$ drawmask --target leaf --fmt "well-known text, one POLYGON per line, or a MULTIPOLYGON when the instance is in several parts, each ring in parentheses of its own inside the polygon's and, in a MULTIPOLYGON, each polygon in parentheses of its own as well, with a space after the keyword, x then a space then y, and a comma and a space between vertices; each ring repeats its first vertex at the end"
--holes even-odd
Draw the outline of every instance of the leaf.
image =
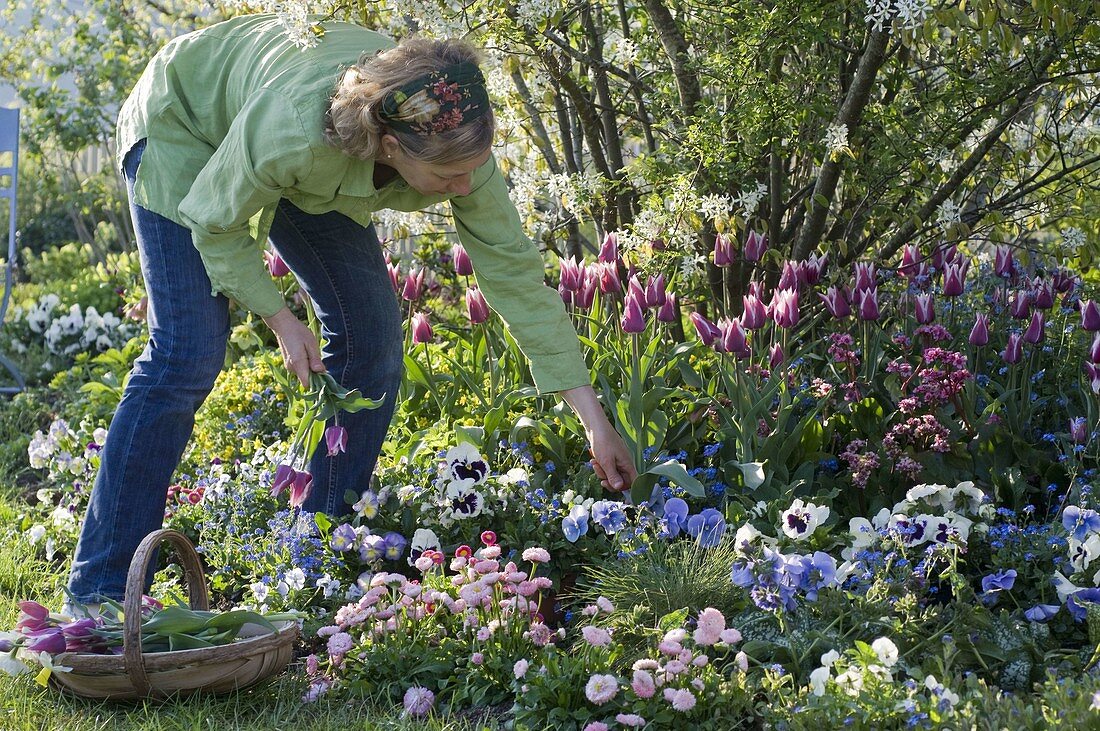
POLYGON ((661 617, 658 622, 658 628, 665 632, 684 627, 689 613, 689 607, 685 607, 673 611, 661 617))
POLYGON ((206 648, 215 646, 211 643, 193 636, 185 634, 174 633, 168 635, 168 644, 171 651, 206 648))
POLYGON ((213 613, 206 613, 208 616, 203 616, 194 610, 176 606, 171 606, 160 610, 142 624, 141 628, 142 634, 154 634, 166 636, 177 633, 190 633, 197 632, 204 628, 213 613))
POLYGON ((243 625, 251 623, 259 625, 268 629, 272 632, 276 632, 277 628, 264 616, 256 612, 245 610, 236 610, 216 615, 209 619, 205 627, 221 630, 232 627, 238 632, 243 625))
POLYGON ((653 474, 659 476, 667 477, 672 484, 685 488, 690 494, 696 497, 705 497, 705 488, 700 482, 689 474, 684 466, 674 460, 670 460, 650 468, 642 474, 653 474))
POLYGON ((483 449, 485 431, 483 427, 464 425, 455 425, 455 431, 456 439, 459 443, 466 442, 479 449, 483 449))
POLYGON ((751 489, 755 489, 761 486, 765 482, 766 478, 763 468, 764 462, 750 462, 744 463, 738 462, 734 462, 730 465, 739 469, 743 476, 745 486, 751 489))

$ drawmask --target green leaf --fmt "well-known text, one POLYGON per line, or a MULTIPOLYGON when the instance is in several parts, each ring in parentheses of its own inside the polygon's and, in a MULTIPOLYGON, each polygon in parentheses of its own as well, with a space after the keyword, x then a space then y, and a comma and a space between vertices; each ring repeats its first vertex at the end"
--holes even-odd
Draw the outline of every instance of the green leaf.
POLYGON ((277 631, 276 627, 264 616, 254 611, 242 610, 236 610, 216 615, 209 619, 205 626, 212 629, 223 630, 233 627, 238 632, 244 624, 254 623, 268 629, 273 632, 277 631))
POLYGON ((314 515, 315 523, 322 534, 325 534, 332 526, 332 521, 326 514, 319 512, 314 515))
POLYGON ((673 611, 661 617, 658 622, 658 627, 661 631, 665 632, 684 627, 689 613, 689 607, 685 607, 673 611))
POLYGON ((455 431, 456 439, 459 443, 466 442, 479 449, 483 449, 485 432, 483 427, 467 425, 455 425, 455 431))
POLYGON ((157 612, 142 624, 141 629, 143 633, 151 633, 165 636, 178 633, 192 633, 197 632, 204 628, 211 617, 214 613, 208 611, 204 614, 194 610, 176 606, 169 606, 157 612))
POLYGON ((174 633, 168 635, 168 642, 170 651, 197 649, 213 647, 214 645, 209 642, 190 635, 184 634, 174 633))

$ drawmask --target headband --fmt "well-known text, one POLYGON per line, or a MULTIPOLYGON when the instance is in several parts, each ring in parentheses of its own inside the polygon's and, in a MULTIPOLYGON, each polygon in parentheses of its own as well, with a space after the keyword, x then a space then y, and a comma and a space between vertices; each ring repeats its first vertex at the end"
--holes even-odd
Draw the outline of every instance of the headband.
POLYGON ((490 108, 484 76, 476 64, 466 61, 445 66, 441 69, 419 77, 386 95, 379 110, 380 118, 394 131, 409 132, 424 136, 450 131, 489 112, 490 108))

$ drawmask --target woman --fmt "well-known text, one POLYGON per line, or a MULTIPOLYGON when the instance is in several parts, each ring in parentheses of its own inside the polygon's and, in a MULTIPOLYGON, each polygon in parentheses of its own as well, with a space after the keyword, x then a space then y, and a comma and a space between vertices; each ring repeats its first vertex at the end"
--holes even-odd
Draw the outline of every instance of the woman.
POLYGON ((490 150, 494 124, 482 76, 470 47, 460 42, 413 39, 396 46, 386 37, 351 24, 326 21, 318 45, 302 51, 289 40, 276 16, 262 15, 236 18, 173 40, 153 59, 119 114, 118 159, 126 177, 148 296, 149 345, 137 361, 110 429, 70 575, 69 592, 81 604, 122 597, 129 561, 142 537, 161 526, 167 488, 193 428, 193 420, 222 366, 228 333, 230 298, 260 316, 276 335, 287 368, 306 384, 311 372, 330 371, 339 382, 372 398, 386 397, 383 407, 340 417, 349 434, 346 454, 333 460, 317 449, 310 465, 314 486, 303 508, 335 514, 346 491, 366 488, 390 421, 402 372, 401 318, 370 215, 381 207, 411 212, 449 199, 459 237, 467 248, 486 300, 503 318, 528 358, 539 392, 560 392, 586 427, 596 472, 608 489, 626 490, 635 475, 628 451, 599 406, 573 330, 558 295, 544 285, 541 256, 525 235, 490 150), (313 332, 292 314, 263 264, 260 243, 268 237, 315 304, 326 346, 324 355, 313 332))

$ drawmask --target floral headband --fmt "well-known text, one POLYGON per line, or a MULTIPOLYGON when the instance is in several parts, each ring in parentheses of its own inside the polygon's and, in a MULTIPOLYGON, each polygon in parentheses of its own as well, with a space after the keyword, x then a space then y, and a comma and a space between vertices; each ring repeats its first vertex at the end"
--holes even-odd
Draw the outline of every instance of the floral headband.
POLYGON ((490 107, 484 76, 476 64, 468 62, 460 62, 423 76, 389 93, 383 100, 380 111, 380 118, 395 131, 415 133, 424 136, 450 131, 489 112, 490 107))

